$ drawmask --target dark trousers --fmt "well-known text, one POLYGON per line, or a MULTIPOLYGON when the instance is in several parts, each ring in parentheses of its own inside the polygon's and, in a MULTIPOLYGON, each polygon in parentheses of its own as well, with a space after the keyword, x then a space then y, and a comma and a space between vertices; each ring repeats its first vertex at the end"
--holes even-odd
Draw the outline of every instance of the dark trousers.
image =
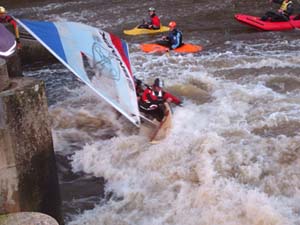
POLYGON ((147 24, 142 24, 138 26, 138 28, 149 29, 149 25, 147 24))
MULTIPOLYGON (((159 40, 161 41, 156 41, 155 43, 169 48, 171 50, 172 49, 172 45, 170 41, 164 40, 159 40)), ((184 43, 180 44, 177 48, 182 46, 183 44, 184 43)))
POLYGON ((161 41, 156 41, 155 43, 162 46, 168 47, 170 50, 172 45, 170 41, 164 40, 159 40, 161 41))
POLYGON ((159 28, 155 27, 149 28, 149 25, 147 24, 142 24, 138 26, 138 28, 149 29, 155 30, 159 30, 161 28, 157 27, 159 28))
POLYGON ((265 15, 261 17, 262 22, 263 21, 265 21, 269 20, 270 17, 270 21, 275 22, 285 21, 289 21, 289 17, 286 15, 281 13, 271 12, 273 11, 268 11, 265 15))
POLYGON ((156 119, 157 121, 161 122, 163 119, 165 115, 165 108, 163 104, 159 104, 157 108, 152 110, 148 109, 150 108, 145 107, 145 105, 144 104, 140 104, 139 107, 140 111, 151 117, 156 119))

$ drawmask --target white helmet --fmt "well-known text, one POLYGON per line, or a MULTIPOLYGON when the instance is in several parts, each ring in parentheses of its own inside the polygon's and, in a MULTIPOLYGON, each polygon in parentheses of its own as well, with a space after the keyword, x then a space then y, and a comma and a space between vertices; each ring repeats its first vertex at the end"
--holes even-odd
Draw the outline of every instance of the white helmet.
POLYGON ((0 6, 0 13, 2 14, 6 13, 6 9, 4 7, 0 6))

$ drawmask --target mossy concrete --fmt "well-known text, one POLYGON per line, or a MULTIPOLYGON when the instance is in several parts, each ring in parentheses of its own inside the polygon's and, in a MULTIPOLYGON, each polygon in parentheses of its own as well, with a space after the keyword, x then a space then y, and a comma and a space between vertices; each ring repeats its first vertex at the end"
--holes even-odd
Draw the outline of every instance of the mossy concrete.
POLYGON ((8 74, 6 63, 6 61, 4 59, 0 58, 0 92, 8 88, 10 83, 9 79, 8 74))
POLYGON ((51 129, 45 92, 44 82, 30 78, 19 78, 11 79, 11 88, 5 91, 0 92, 0 197, 0 214, 23 211, 33 211, 45 213, 52 216, 60 222, 62 221, 60 208, 61 204, 57 173, 52 138, 51 129))
POLYGON ((53 218, 45 214, 34 212, 21 212, 19 213, 13 213, 5 215, 0 216, 0 225, 39 225, 37 224, 44 225, 58 225, 57 221, 53 218))

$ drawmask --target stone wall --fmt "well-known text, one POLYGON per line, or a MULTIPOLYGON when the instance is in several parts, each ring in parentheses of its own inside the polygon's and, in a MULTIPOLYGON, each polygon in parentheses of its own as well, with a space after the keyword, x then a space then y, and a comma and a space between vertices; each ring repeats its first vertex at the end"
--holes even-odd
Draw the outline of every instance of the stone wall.
POLYGON ((0 216, 0 225, 58 225, 57 221, 51 217, 47 215, 41 213, 31 212, 21 212, 19 213, 14 213, 6 215, 0 216))
POLYGON ((0 58, 0 92, 8 88, 10 83, 9 79, 8 74, 6 63, 4 59, 0 58))
POLYGON ((62 224, 61 212, 60 205, 61 205, 53 144, 44 84, 43 81, 19 77, 10 80, 11 86, 8 90, 0 92, 0 197, 0 214, 22 211, 32 211, 41 212, 52 216, 62 224))

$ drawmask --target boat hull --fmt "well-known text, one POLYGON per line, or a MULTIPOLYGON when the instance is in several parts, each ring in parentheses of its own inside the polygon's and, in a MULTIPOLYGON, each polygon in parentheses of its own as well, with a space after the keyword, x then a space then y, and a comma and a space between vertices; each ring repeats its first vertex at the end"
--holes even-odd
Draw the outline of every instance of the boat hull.
POLYGON ((258 17, 253 16, 244 14, 236 14, 235 17, 235 19, 239 22, 255 28, 259 30, 268 31, 279 31, 290 30, 298 28, 300 28, 300 20, 293 20, 294 16, 291 16, 291 17, 290 21, 277 22, 267 21, 263 21, 258 17))

